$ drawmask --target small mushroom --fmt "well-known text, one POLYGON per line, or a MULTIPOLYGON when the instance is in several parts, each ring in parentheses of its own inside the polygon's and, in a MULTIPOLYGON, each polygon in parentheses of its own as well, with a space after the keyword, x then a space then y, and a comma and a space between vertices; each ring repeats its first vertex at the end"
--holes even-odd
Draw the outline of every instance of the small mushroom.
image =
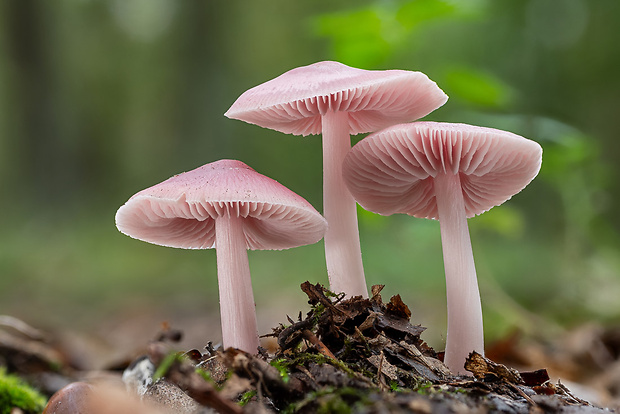
POLYGON ((223 343, 224 347, 233 347, 252 353, 257 353, 258 339, 255 309, 248 259, 246 250, 280 250, 318 242, 322 238, 327 225, 325 219, 304 199, 272 179, 258 173, 239 160, 220 160, 178 175, 134 195, 116 212, 116 225, 121 232, 134 238, 163 246, 191 249, 216 248, 223 343))
POLYGON ((47 404, 42 414, 66 414, 85 413, 90 412, 91 407, 89 403, 91 396, 94 391, 94 387, 90 384, 85 382, 73 382, 62 388, 52 395, 47 404))
POLYGON ((343 158, 351 147, 350 135, 375 131, 393 124, 410 121, 423 117, 446 102, 447 97, 437 85, 421 72, 398 70, 372 71, 353 68, 337 62, 327 61, 293 69, 242 94, 225 114, 229 118, 242 120, 249 123, 295 135, 323 134, 323 213, 329 224, 325 237, 326 264, 331 289, 336 292, 345 292, 348 296, 360 295, 368 297, 362 261, 355 202, 343 182, 341 174, 343 158))
POLYGON ((446 281, 448 314, 445 363, 454 373, 464 373, 464 362, 471 351, 484 352, 482 312, 471 243, 466 219, 482 213, 506 201, 519 192, 537 175, 541 165, 542 149, 536 142, 505 131, 462 124, 415 122, 390 127, 370 135, 353 147, 345 159, 343 169, 344 180, 354 197, 365 209, 384 215, 404 213, 415 217, 437 219, 440 223, 446 281))
POLYGON ((92 384, 81 382, 74 382, 61 389, 52 395, 42 414, 159 414, 170 413, 171 411, 161 404, 145 399, 141 399, 135 394, 127 391, 124 387, 120 387, 112 382, 100 382, 92 384))

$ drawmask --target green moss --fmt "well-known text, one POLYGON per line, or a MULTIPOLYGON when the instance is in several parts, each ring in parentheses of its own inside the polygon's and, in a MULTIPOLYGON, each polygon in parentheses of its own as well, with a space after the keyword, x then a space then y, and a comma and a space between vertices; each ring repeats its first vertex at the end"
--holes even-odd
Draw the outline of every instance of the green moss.
POLYGON ((444 394, 458 394, 467 393, 467 390, 459 387, 448 386, 436 385, 429 381, 423 380, 418 383, 418 385, 412 389, 419 394, 423 395, 444 394))
POLYGON ((10 414, 11 410, 16 407, 29 414, 34 414, 41 413, 45 406, 47 401, 45 397, 28 385, 18 377, 7 373, 5 367, 0 367, 0 414, 10 414))
POLYGON ((310 409, 318 414, 349 414, 353 412, 358 412, 360 408, 371 403, 368 398, 368 390, 348 387, 339 388, 327 387, 320 390, 310 393, 302 400, 289 406, 284 412, 287 413, 294 413, 303 408, 310 409))
POLYGON ((289 372, 291 364, 287 363, 286 359, 282 358, 278 358, 271 361, 270 364, 278 370, 281 378, 284 383, 288 383, 290 379, 289 372))
POLYGON ((317 304, 313 306, 311 310, 313 315, 313 326, 319 325, 319 321, 321 316, 325 310, 326 309, 324 305, 320 303, 317 303, 317 304))
POLYGON ((413 388, 413 392, 414 391, 422 395, 428 395, 432 393, 433 392, 432 383, 428 381, 420 381, 417 385, 417 386, 413 388))
POLYGON ((257 390, 251 390, 246 392, 240 397, 239 402, 238 400, 239 405, 244 406, 248 404, 257 394, 257 390))
POLYGON ((356 371, 353 369, 346 363, 340 360, 335 360, 320 354, 304 352, 299 354, 295 357, 289 360, 281 360, 281 365, 288 370, 292 367, 299 365, 306 366, 308 363, 313 362, 320 365, 325 364, 331 365, 352 377, 356 375, 356 371))
POLYGON ((405 390, 401 387, 399 385, 397 381, 391 380, 389 383, 390 391, 393 392, 401 392, 405 390))

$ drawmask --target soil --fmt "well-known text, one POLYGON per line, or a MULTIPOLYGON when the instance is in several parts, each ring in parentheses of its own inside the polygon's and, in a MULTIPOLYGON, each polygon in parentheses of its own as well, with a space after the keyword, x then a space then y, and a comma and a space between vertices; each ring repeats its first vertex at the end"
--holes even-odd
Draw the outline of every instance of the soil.
MULTIPOLYGON (((306 282, 300 286, 308 297, 310 311, 273 329, 269 335, 277 341, 276 349, 252 355, 236 349, 216 350, 209 343, 204 349, 175 352, 174 346, 183 334, 170 328, 164 330, 148 346, 148 355, 130 364, 109 368, 108 375, 119 377, 121 372, 140 372, 143 363, 147 364, 146 374, 133 383, 141 394, 156 398, 170 412, 271 413, 488 413, 591 413, 608 411, 579 398, 560 382, 552 383, 545 368, 521 372, 497 363, 477 353, 470 354, 465 367, 472 375, 454 376, 442 362, 442 354, 429 347, 420 337, 425 328, 411 323, 411 313, 398 294, 385 302, 381 296, 382 286, 373 286, 371 299, 356 297, 345 300, 320 286, 306 282), (178 398, 190 400, 181 408, 172 408, 178 398), (150 381, 153 369, 155 382, 150 381)), ((74 379, 76 374, 68 367, 59 366, 60 356, 40 338, 4 334, 0 331, 0 363, 34 383, 49 394, 74 379)))

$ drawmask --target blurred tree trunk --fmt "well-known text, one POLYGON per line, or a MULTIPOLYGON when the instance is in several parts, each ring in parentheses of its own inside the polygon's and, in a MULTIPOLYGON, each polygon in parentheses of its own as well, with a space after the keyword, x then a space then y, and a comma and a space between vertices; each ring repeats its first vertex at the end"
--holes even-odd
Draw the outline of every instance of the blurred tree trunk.
POLYGON ((181 2, 179 22, 186 28, 179 44, 179 78, 183 80, 179 88, 181 116, 184 121, 179 125, 185 143, 206 149, 205 154, 201 154, 194 162, 203 163, 212 161, 230 152, 232 137, 224 137, 222 131, 218 130, 219 123, 213 121, 223 118, 224 106, 218 98, 224 94, 229 79, 226 66, 228 62, 227 53, 231 53, 228 49, 228 41, 223 34, 226 33, 226 25, 231 23, 228 18, 230 9, 234 9, 236 2, 181 2))
POLYGON ((11 136, 5 138, 12 144, 13 154, 11 158, 9 185, 16 186, 16 177, 32 182, 34 187, 28 190, 34 192, 34 199, 44 200, 57 191, 58 175, 68 167, 64 159, 53 159, 64 153, 56 150, 58 133, 54 115, 54 108, 52 86, 51 53, 46 44, 49 39, 49 19, 46 19, 46 3, 34 0, 7 0, 4 5, 4 27, 11 72, 6 78, 13 81, 8 86, 11 118, 11 136))

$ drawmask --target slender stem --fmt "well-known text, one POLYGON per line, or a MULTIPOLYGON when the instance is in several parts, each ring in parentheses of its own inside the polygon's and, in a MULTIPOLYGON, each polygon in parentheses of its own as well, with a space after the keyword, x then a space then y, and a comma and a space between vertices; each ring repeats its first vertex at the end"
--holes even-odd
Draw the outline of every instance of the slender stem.
POLYGON ((215 225, 216 229, 216 249, 223 346, 237 348, 256 355, 259 343, 255 307, 245 237, 243 231, 243 218, 237 217, 224 216, 216 219, 215 225))
POLYGON ((447 328, 445 358, 444 362, 453 373, 467 374, 463 367, 468 354, 474 350, 484 355, 484 344, 482 311, 476 273, 459 175, 450 173, 440 173, 435 178, 434 184, 440 224, 446 281, 448 322, 447 328))
POLYGON ((356 203, 346 186, 342 178, 342 169, 343 159, 351 147, 346 112, 340 112, 328 111, 322 118, 323 152, 323 189, 324 215, 328 223, 328 228, 324 237, 326 260, 328 274, 331 290, 338 293, 345 292, 347 296, 368 296, 362 261, 357 218, 356 203))

